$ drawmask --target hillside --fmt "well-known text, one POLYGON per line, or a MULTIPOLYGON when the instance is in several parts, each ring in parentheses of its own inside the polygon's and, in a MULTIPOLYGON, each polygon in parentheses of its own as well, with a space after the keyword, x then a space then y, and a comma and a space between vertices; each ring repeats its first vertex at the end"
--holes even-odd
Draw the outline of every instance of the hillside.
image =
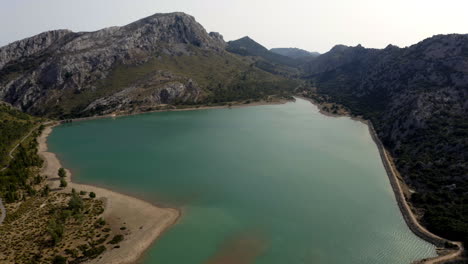
POLYGON ((224 102, 234 100, 259 98, 282 91, 290 91, 296 87, 297 83, 264 71, 252 65, 250 60, 225 51, 226 44, 219 33, 209 33, 190 16, 183 13, 171 13, 169 14, 156 14, 122 27, 112 27, 93 32, 81 32, 77 33, 66 30, 59 30, 42 33, 33 37, 15 42, 0 49, 0 99, 10 103, 29 113, 63 118, 107 113, 119 110, 130 110, 142 107, 155 107, 168 104, 192 104, 224 102))
POLYGON ((296 48, 271 48, 270 51, 277 54, 306 62, 319 56, 320 56, 320 53, 316 52, 310 52, 302 49, 296 48))
POLYGON ((351 47, 339 45, 307 64, 307 80, 316 89, 317 95, 310 89, 306 94, 324 101, 337 102, 350 109, 353 114, 363 116, 372 121, 380 138, 395 158, 395 162, 405 181, 414 192, 409 199, 422 217, 422 222, 433 232, 449 239, 468 242, 468 89, 468 35, 453 35, 437 35, 407 48, 399 48, 391 45, 381 50, 365 48, 361 46, 351 47))
POLYGON ((9 159, 9 153, 13 146, 30 131, 38 123, 39 119, 30 116, 18 110, 7 104, 0 102, 0 165, 0 169, 4 167, 8 163, 9 159))
POLYGON ((299 68, 301 61, 285 56, 272 52, 263 46, 247 36, 240 39, 233 41, 228 42, 227 45, 226 50, 232 53, 237 54, 241 56, 252 57, 255 61, 255 66, 270 73, 282 75, 288 77, 298 77, 300 73, 299 68))

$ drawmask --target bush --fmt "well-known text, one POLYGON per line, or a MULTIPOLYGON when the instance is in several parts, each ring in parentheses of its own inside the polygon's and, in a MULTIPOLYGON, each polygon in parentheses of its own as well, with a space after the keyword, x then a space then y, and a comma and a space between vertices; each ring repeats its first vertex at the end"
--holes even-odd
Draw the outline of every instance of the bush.
POLYGON ((109 244, 116 244, 120 243, 123 239, 123 235, 116 235, 111 239, 113 240, 109 241, 109 244))
POLYGON ((61 178, 60 181, 60 187, 63 188, 67 187, 67 183, 65 179, 63 178, 61 178))
POLYGON ((72 191, 72 195, 68 203, 68 206, 71 211, 75 214, 79 213, 84 207, 84 204, 82 198, 74 191, 72 191))
POLYGON ((41 195, 45 197, 49 195, 50 191, 50 189, 49 185, 47 185, 42 189, 41 194, 41 195))
POLYGON ((60 168, 58 171, 58 176, 61 178, 65 178, 66 176, 66 172, 64 168, 60 168))
POLYGON ((95 198, 96 196, 97 195, 93 192, 90 192, 89 195, 90 198, 95 198))
POLYGON ((97 247, 93 247, 83 252, 83 255, 91 259, 93 259, 100 255, 101 254, 106 250, 106 247, 101 245, 102 246, 97 247))
POLYGON ((62 239, 64 231, 64 227, 62 223, 57 222, 54 220, 50 220, 47 226, 47 231, 50 236, 51 236, 52 240, 52 244, 55 245, 62 239))
POLYGON ((98 227, 103 227, 106 223, 106 221, 104 219, 100 218, 96 221, 95 226, 98 227))
POLYGON ((55 264, 66 264, 67 262, 67 258, 64 257, 60 255, 56 255, 53 260, 52 263, 55 264))

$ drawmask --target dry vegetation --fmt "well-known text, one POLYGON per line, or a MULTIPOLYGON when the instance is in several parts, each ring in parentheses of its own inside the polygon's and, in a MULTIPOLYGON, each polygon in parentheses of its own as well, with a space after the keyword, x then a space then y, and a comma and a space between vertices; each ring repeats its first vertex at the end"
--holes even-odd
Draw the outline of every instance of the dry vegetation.
POLYGON ((104 204, 102 200, 94 199, 95 195, 74 191, 66 193, 62 188, 51 190, 45 176, 39 174, 44 163, 37 154, 38 143, 35 138, 40 135, 43 127, 37 125, 40 120, 26 115, 7 105, 0 105, 0 132, 3 148, 0 152, 0 164, 8 166, 0 171, 0 195, 7 212, 4 222, 0 224, 0 263, 79 263, 97 257, 106 250, 116 247, 123 238, 123 233, 128 234, 129 231, 111 227, 101 217, 104 210, 104 204), (20 143, 13 153, 13 159, 7 159, 8 152, 15 147, 15 143, 20 143), (19 142, 28 132, 30 136, 19 142))
MULTIPOLYGON (((123 238, 122 234, 116 234, 100 216, 104 210, 103 201, 85 197, 85 193, 77 194, 82 202, 82 208, 74 212, 70 205, 73 194, 69 193, 52 192, 48 195, 29 197, 24 201, 8 204, 7 209, 8 213, 5 221, 0 227, 0 263, 62 263, 66 260, 70 263, 78 263, 97 257, 106 250, 116 247, 123 238)), ((126 232, 122 227, 121 233, 126 232)))

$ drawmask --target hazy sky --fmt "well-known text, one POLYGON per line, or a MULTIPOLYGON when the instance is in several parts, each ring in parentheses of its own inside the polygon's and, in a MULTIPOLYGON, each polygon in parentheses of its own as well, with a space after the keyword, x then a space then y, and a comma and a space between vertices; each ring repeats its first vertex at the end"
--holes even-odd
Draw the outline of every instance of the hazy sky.
POLYGON ((402 47, 416 43, 435 34, 460 33, 468 33, 468 0, 306 0, 239 0, 233 1, 215 0, 63 0, 0 0, 0 46, 47 30, 67 28, 76 31, 92 31, 110 26, 127 24, 135 20, 157 13, 180 11, 193 15, 207 30, 220 32, 226 40, 233 40, 247 35, 268 48, 279 47, 297 47, 313 51, 326 52, 336 44, 354 45, 361 44, 366 47, 382 48, 390 43, 402 47))

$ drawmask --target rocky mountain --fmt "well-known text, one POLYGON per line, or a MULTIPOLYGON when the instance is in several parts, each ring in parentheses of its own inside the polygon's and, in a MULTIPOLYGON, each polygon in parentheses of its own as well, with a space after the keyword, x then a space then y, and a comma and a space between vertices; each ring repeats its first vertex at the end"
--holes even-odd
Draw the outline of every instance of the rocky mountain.
POLYGON ((251 66, 251 61, 225 51, 226 44, 220 34, 207 32, 193 17, 182 13, 156 14, 122 27, 112 27, 93 32, 72 32, 68 30, 49 31, 8 45, 0 48, 0 99, 5 101, 30 113, 60 117, 79 116, 131 109, 138 107, 153 107, 166 104, 212 102, 235 100, 245 98, 260 97, 276 92, 276 88, 293 89, 294 83, 251 66))
POLYGON ((438 35, 406 48, 400 48, 390 45, 384 49, 368 49, 361 46, 352 47, 337 45, 325 54, 306 60, 304 51, 293 49, 279 49, 269 50, 248 37, 226 43, 219 33, 209 33, 190 16, 183 13, 154 14, 125 26, 108 28, 93 32, 76 32, 61 30, 45 32, 0 48, 0 101, 5 101, 28 113, 63 118, 86 116, 120 111, 145 110, 179 104, 204 104, 262 98, 270 95, 297 92, 321 101, 341 103, 354 114, 371 120, 380 138, 395 159, 395 163, 411 190, 409 198, 428 229, 446 238, 468 242, 468 35, 438 35))
POLYGON ((298 59, 303 61, 307 61, 319 56, 321 54, 317 52, 310 52, 302 49, 296 48, 271 48, 270 51, 277 54, 295 59, 298 59))
MULTIPOLYGON (((423 216, 422 221, 430 230, 450 239, 468 241, 468 35, 438 35, 406 48, 399 48, 391 45, 381 50, 365 48, 361 46, 351 47, 339 45, 312 61, 305 67, 308 81, 316 90, 320 99, 342 103, 356 115, 361 115, 372 121, 380 138, 393 155, 397 166, 405 180, 414 191, 410 199, 413 204, 423 216)), ((316 96, 313 92, 307 91, 308 96, 316 96)))

